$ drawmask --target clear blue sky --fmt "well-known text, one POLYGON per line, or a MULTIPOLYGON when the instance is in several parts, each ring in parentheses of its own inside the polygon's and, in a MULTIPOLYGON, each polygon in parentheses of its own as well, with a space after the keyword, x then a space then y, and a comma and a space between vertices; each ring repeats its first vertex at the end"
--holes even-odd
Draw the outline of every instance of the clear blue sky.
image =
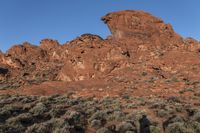
POLYGON ((84 33, 90 33, 97 34, 103 37, 105 37, 110 34, 105 24, 100 20, 101 16, 102 16, 109 12, 128 9, 135 9, 144 10, 149 12, 156 16, 160 17, 166 22, 172 24, 176 32, 180 34, 185 37, 189 36, 194 38, 200 41, 200 0, 0 0, 0 50, 5 51, 10 47, 15 44, 19 44, 25 41, 27 41, 33 44, 39 44, 40 40, 46 38, 50 38, 58 40, 61 43, 68 41, 84 33))

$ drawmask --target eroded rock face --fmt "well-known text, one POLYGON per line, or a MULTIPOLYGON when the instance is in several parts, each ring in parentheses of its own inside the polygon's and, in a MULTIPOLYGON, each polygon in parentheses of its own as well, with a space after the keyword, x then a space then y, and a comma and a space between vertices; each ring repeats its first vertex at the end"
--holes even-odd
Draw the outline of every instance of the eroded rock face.
MULTIPOLYGON (((13 85, 15 83, 17 83, 21 86, 37 84, 40 86, 42 82, 52 82, 53 86, 57 86, 51 81, 63 81, 72 84, 86 81, 89 82, 94 82, 94 84, 89 86, 83 84, 79 86, 87 86, 87 88, 92 90, 106 88, 112 89, 133 88, 144 88, 146 93, 156 92, 156 88, 163 93, 162 88, 172 88, 168 82, 171 82, 173 76, 181 82, 176 86, 172 86, 175 88, 178 86, 187 87, 183 82, 191 80, 198 81, 200 80, 199 76, 200 74, 199 68, 200 64, 199 55, 200 57, 200 43, 197 41, 191 38, 184 39, 174 31, 170 24, 166 24, 159 18, 155 17, 150 14, 143 11, 133 11, 127 10, 107 14, 107 15, 101 18, 108 26, 112 34, 109 38, 104 39, 97 35, 89 34, 84 34, 62 45, 58 41, 50 39, 45 39, 40 42, 39 46, 36 46, 29 43, 24 43, 21 45, 16 45, 11 48, 5 53, 0 53, 0 59, 2 67, 9 70, 9 75, 0 82, 13 85)), ((170 90, 170 91, 165 94, 176 92, 170 90)), ((120 93, 116 91, 115 93, 120 93)))
MULTIPOLYGON (((36 46, 26 42, 21 45, 16 45, 10 48, 5 54, 1 54, 0 56, 1 64, 7 68, 9 68, 9 78, 8 75, 4 75, 4 77, 6 76, 8 77, 1 81, 5 84, 9 84, 10 88, 13 85, 18 84, 17 87, 25 85, 35 84, 43 82, 47 80, 53 80, 56 78, 57 74, 56 74, 60 67, 60 62, 52 61, 50 61, 55 59, 48 53, 52 52, 50 47, 54 46, 55 46, 55 42, 53 41, 46 41, 48 42, 43 41, 43 44, 41 49, 40 46, 36 46), (45 47, 45 46, 49 46, 49 47, 45 47), (45 43, 49 42, 48 43, 48 44, 45 43)), ((53 49, 57 51, 58 48, 53 49)), ((61 44, 57 44, 58 47, 61 44)))
POLYGON ((190 51, 196 52, 200 52, 200 43, 196 40, 192 38, 186 38, 184 41, 186 49, 190 51))
POLYGON ((45 39, 41 40, 40 44, 40 48, 47 50, 53 50, 54 48, 54 50, 58 48, 60 45, 58 41, 50 39, 45 39))
POLYGON ((161 48, 168 49, 173 49, 179 47, 184 47, 182 37, 175 33, 171 25, 169 24, 164 23, 164 21, 159 18, 155 17, 150 14, 143 11, 124 10, 126 11, 122 11, 110 13, 103 17, 102 18, 102 19, 108 26, 112 34, 113 39, 117 40, 121 40, 130 44, 131 41, 135 43, 141 42, 151 49, 153 48, 158 49, 163 49, 161 48))
POLYGON ((75 81, 92 79, 97 78, 101 78, 105 75, 108 74, 116 68, 120 62, 117 63, 117 61, 124 60, 124 61, 128 58, 129 58, 126 54, 127 50, 123 48, 116 46, 116 44, 111 45, 107 42, 101 38, 95 35, 83 35, 81 36, 76 39, 65 45, 66 51, 67 51, 66 55, 65 64, 58 75, 58 79, 64 81, 75 81))
POLYGON ((21 60, 31 61, 44 60, 47 56, 47 55, 46 51, 43 50, 37 46, 31 44, 27 42, 26 42, 21 45, 16 45, 9 49, 6 53, 7 56, 12 56, 13 58, 17 58, 21 60))
POLYGON ((122 11, 118 12, 110 13, 103 17, 102 18, 102 19, 108 26, 111 32, 115 38, 123 38, 132 37, 149 38, 157 35, 164 34, 168 36, 173 36, 174 32, 172 27, 170 24, 166 24, 160 19, 151 15, 152 14, 147 13, 143 11, 136 11, 128 10, 126 11, 122 11))
POLYGON ((59 54, 61 54, 63 50, 62 51, 62 47, 57 40, 47 39, 43 39, 40 43, 39 47, 43 50, 47 52, 49 58, 55 60, 59 60, 61 59, 61 55, 59 54))

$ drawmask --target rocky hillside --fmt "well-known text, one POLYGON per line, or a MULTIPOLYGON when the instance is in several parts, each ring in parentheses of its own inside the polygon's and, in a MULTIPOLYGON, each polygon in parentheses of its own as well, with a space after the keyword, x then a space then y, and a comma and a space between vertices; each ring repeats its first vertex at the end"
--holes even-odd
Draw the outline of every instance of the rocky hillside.
POLYGON ((200 114, 200 57, 200 44, 197 40, 190 38, 184 38, 175 32, 170 24, 167 24, 159 18, 155 17, 150 14, 143 11, 126 10, 117 12, 110 13, 101 18, 113 34, 104 39, 97 35, 88 34, 84 34, 77 38, 62 45, 56 40, 46 39, 42 40, 39 45, 33 45, 27 42, 12 47, 5 53, 0 52, 0 132, 10 133, 33 132, 58 132, 91 133, 95 132, 102 133, 135 133, 147 130, 151 130, 152 133, 158 133, 162 132, 171 133, 200 133, 200 114), (148 123, 147 127, 143 127, 142 119, 148 123))
POLYGON ((191 38, 183 38, 175 32, 170 24, 166 24, 159 18, 155 17, 150 14, 143 11, 135 11, 127 10, 107 14, 107 15, 101 18, 111 31, 112 35, 103 40, 99 35, 84 34, 71 41, 61 45, 57 41, 49 39, 42 40, 38 46, 33 45, 27 42, 20 45, 16 45, 12 47, 5 53, 0 53, 0 93, 6 93, 39 94, 50 94, 55 93, 52 89, 57 87, 56 93, 60 93, 72 91, 78 95, 98 95, 102 96, 109 95, 119 95, 127 91, 131 95, 146 95, 153 94, 160 95, 179 94, 180 91, 186 88, 198 88, 200 71, 199 72, 200 60, 200 42, 191 38))

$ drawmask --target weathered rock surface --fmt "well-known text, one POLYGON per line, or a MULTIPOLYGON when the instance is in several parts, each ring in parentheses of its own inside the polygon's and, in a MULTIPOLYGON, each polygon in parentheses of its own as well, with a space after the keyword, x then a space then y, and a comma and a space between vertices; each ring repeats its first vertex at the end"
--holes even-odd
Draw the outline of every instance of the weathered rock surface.
MULTIPOLYGON (((119 95, 126 93, 133 95, 180 95, 179 91, 189 87, 199 87, 200 76, 200 44, 197 40, 190 38, 183 38, 175 32, 170 24, 166 24, 159 18, 155 17, 150 14, 143 11, 133 11, 127 10, 107 14, 102 19, 108 26, 112 35, 105 39, 103 39, 97 35, 88 34, 84 34, 69 42, 62 45, 57 41, 49 39, 42 40, 38 47, 27 42, 20 45, 16 45, 11 48, 5 53, 0 53, 0 83, 9 86, 4 88, 0 93, 11 93, 34 94, 48 94, 69 92, 71 91, 79 95, 96 95, 100 96, 119 95), (10 88, 19 88, 15 91, 5 90, 10 88)), ((190 93, 184 93, 186 96, 190 93)))

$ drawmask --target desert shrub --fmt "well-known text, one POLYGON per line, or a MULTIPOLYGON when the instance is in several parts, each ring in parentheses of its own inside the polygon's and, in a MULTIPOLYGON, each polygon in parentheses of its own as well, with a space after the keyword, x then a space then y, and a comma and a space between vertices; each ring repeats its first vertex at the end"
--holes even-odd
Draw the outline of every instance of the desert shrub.
POLYGON ((142 111, 135 111, 137 112, 133 112, 131 113, 126 115, 126 120, 131 122, 134 123, 135 126, 138 131, 140 127, 140 123, 139 120, 143 117, 141 116, 146 115, 146 113, 142 111))
POLYGON ((16 117, 9 118, 6 122, 7 124, 12 125, 18 125, 19 124, 24 126, 28 126, 32 124, 33 122, 33 118, 31 114, 29 113, 25 113, 21 114, 16 117))
POLYGON ((18 114, 22 112, 23 112, 22 107, 18 105, 11 104, 7 104, 9 105, 5 105, 2 109, 1 107, 0 111, 9 111, 14 115, 18 114))
POLYGON ((70 126, 68 122, 63 119, 59 118, 54 118, 46 122, 48 126, 49 124, 51 131, 59 130, 60 129, 65 128, 65 130, 67 126, 69 130, 69 128, 70 126))
POLYGON ((175 106, 175 110, 178 112, 183 112, 184 110, 183 106, 181 105, 183 104, 176 104, 175 106))
POLYGON ((10 119, 6 120, 6 124, 8 128, 7 129, 8 132, 24 132, 26 128, 26 126, 31 125, 33 123, 32 118, 32 116, 28 113, 23 113, 25 114, 21 114, 16 117, 8 118, 10 119))
POLYGON ((128 100, 129 98, 130 100, 130 95, 128 93, 124 93, 121 95, 122 99, 128 100))
POLYGON ((37 97, 35 96, 31 96, 29 97, 25 97, 20 101, 23 103, 30 103, 36 101, 37 97))
POLYGON ((120 123, 120 124, 116 126, 116 131, 120 133, 124 133, 128 131, 136 131, 136 129, 131 123, 127 122, 124 122, 120 123))
POLYGON ((101 127, 102 127, 102 123, 101 120, 95 120, 97 119, 93 120, 90 122, 90 126, 93 128, 98 129, 101 127))
POLYGON ((52 97, 46 96, 42 96, 40 97, 39 97, 38 101, 44 104, 48 104, 52 103, 53 99, 52 97))
POLYGON ((0 102, 3 100, 5 100, 11 97, 11 95, 7 94, 0 94, 0 102))
POLYGON ((69 99, 67 96, 63 95, 61 96, 53 97, 55 102, 56 103, 61 104, 66 103, 70 100, 69 99))
POLYGON ((25 133, 49 133, 50 131, 47 125, 43 123, 38 123, 40 124, 35 124, 31 126, 26 129, 25 133))
POLYGON ((131 109, 137 108, 137 105, 133 103, 130 103, 126 105, 126 108, 131 109))
POLYGON ((85 130, 82 126, 74 126, 72 127, 71 127, 69 131, 71 132, 69 133, 85 133, 84 129, 85 130))
POLYGON ((93 106, 94 107, 96 107, 94 106, 98 104, 95 100, 93 101, 88 101, 91 99, 88 99, 84 101, 81 105, 86 108, 89 108, 93 106))
POLYGON ((168 116, 173 114, 177 111, 176 110, 168 106, 164 106, 166 107, 163 109, 157 110, 157 116, 160 117, 168 117, 168 116))
POLYGON ((199 110, 191 108, 187 108, 186 110, 188 114, 190 117, 199 112, 199 110))
POLYGON ((118 98, 105 97, 107 98, 102 98, 104 99, 100 100, 100 105, 101 103, 102 107, 107 108, 113 108, 118 107, 116 108, 121 108, 120 101, 118 98))
POLYGON ((194 96, 200 97, 200 93, 195 93, 194 96))
POLYGON ((24 132, 26 128, 20 125, 8 125, 10 126, 6 125, 5 124, 4 128, 3 128, 1 133, 23 133, 24 132))
POLYGON ((193 129, 196 133, 200 133, 200 123, 199 123, 195 121, 189 121, 189 124, 193 129))
POLYGON ((58 118, 56 119, 55 120, 54 118, 46 122, 42 123, 35 124, 27 128, 26 133, 50 133, 48 132, 57 133, 65 133, 69 132, 70 126, 68 122, 63 119, 58 118))
POLYGON ((107 117, 109 118, 107 119, 112 120, 121 121, 125 119, 125 115, 126 116, 124 112, 120 111, 115 111, 107 117))
POLYGON ((0 90, 4 90, 5 89, 13 87, 12 86, 8 84, 0 84, 0 90))
POLYGON ((35 105, 35 103, 30 103, 26 104, 23 104, 23 106, 22 110, 26 112, 30 112, 28 111, 31 110, 35 105))
POLYGON ((157 101, 156 101, 150 105, 150 108, 153 109, 163 109, 166 105, 166 103, 162 101, 161 102, 157 101))
POLYGON ((84 117, 83 119, 82 116, 79 112, 75 111, 68 110, 64 115, 63 117, 67 120, 69 120, 67 121, 71 124, 76 124, 82 121, 83 121, 84 117))
POLYGON ((3 123, 5 120, 11 116, 11 111, 9 110, 1 109, 0 112, 0 123, 3 123))
POLYGON ((54 133, 71 133, 69 127, 68 127, 64 126, 66 127, 60 128, 58 130, 58 128, 51 132, 54 133))
POLYGON ((68 99, 66 103, 67 105, 71 106, 78 105, 80 103, 79 99, 68 99))
POLYGON ((59 94, 54 94, 48 97, 51 99, 55 99, 54 100, 61 97, 61 95, 59 94))
POLYGON ((196 121, 200 123, 200 111, 196 112, 195 112, 193 116, 190 118, 194 121, 196 121))
POLYGON ((61 116, 65 111, 62 109, 56 108, 52 108, 49 112, 49 113, 52 118, 56 118, 61 116))
POLYGON ((165 106, 165 108, 163 108, 169 112, 169 114, 174 114, 176 111, 177 110, 173 108, 175 107, 165 106))
POLYGON ((161 109, 157 111, 157 116, 160 117, 166 117, 170 114, 169 113, 167 110, 161 109))
POLYGON ((104 111, 98 111, 92 115, 88 120, 89 123, 91 123, 91 121, 96 119, 97 120, 107 120, 105 119, 109 117, 108 116, 106 112, 104 111))
POLYGON ((160 128, 156 126, 150 126, 150 132, 153 133, 161 133, 161 128, 160 128))
POLYGON ((28 112, 30 112, 35 116, 42 115, 48 110, 46 106, 42 103, 38 103, 28 112))
POLYGON ((141 75, 143 76, 147 76, 149 74, 146 72, 142 72, 141 75))
POLYGON ((168 126, 169 124, 174 123, 184 123, 185 121, 183 117, 174 115, 174 116, 171 117, 163 123, 164 128, 168 126))
POLYGON ((136 100, 138 100, 138 106, 145 106, 146 104, 146 98, 144 97, 140 97, 136 100))
POLYGON ((174 122, 176 123, 172 123, 168 125, 166 129, 166 133, 193 133, 193 130, 188 128, 187 128, 185 124, 180 122, 174 122))
POLYGON ((14 105, 10 104, 7 104, 9 105, 6 105, 2 108, 0 110, 0 123, 3 122, 10 117, 13 117, 23 112, 24 112, 21 106, 14 105))
POLYGON ((172 96, 168 98, 167 101, 171 103, 180 103, 181 101, 179 97, 175 96, 172 96))
POLYGON ((126 131, 126 133, 138 133, 135 131, 126 131))
POLYGON ((98 129, 96 133, 112 133, 112 131, 111 131, 107 128, 105 127, 101 127, 103 128, 98 129))
POLYGON ((85 111, 86 114, 91 115, 98 111, 98 108, 96 107, 90 107, 92 108, 87 108, 85 111))
POLYGON ((6 100, 14 102, 21 102, 19 101, 23 100, 24 97, 17 95, 13 95, 6 100))

